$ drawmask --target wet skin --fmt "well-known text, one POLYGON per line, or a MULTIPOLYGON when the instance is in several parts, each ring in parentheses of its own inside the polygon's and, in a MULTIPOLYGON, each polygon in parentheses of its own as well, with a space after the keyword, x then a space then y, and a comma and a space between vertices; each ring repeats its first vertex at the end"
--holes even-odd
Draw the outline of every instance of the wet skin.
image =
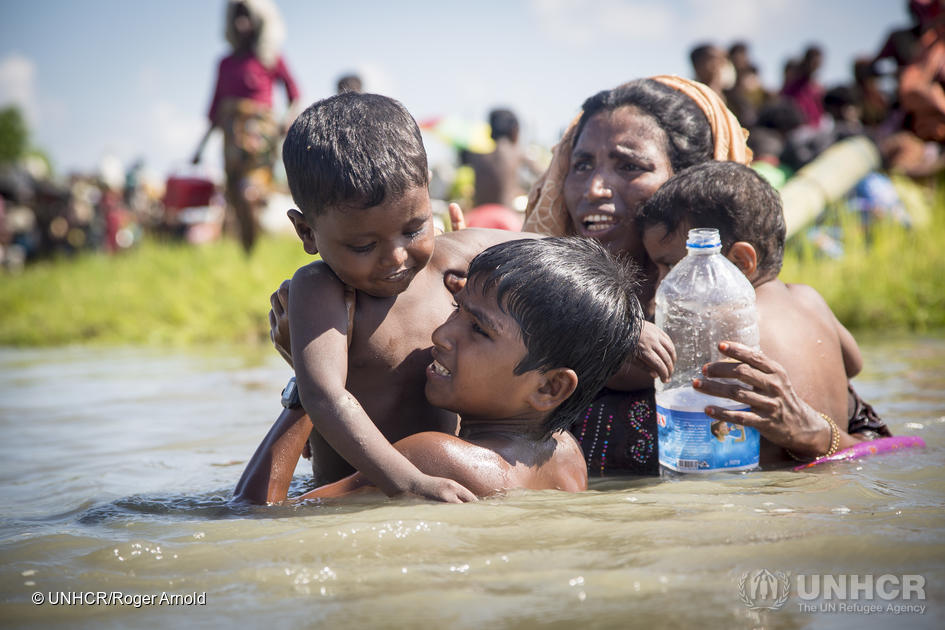
MULTIPOLYGON (((526 351, 518 324, 498 306, 493 293, 478 292, 474 280, 456 295, 456 307, 447 320, 433 332, 433 360, 426 370, 426 397, 431 404, 458 412, 463 418, 459 437, 439 432, 416 433, 393 445, 425 474, 453 478, 480 497, 515 488, 579 491, 586 489, 587 472, 582 450, 569 432, 563 430, 549 437, 542 426, 548 414, 573 392, 577 377, 568 369, 532 370, 516 375, 515 368, 525 357, 526 351)), ((324 486, 302 496, 299 500, 342 496, 369 486, 367 480, 358 473, 335 483, 324 486)))

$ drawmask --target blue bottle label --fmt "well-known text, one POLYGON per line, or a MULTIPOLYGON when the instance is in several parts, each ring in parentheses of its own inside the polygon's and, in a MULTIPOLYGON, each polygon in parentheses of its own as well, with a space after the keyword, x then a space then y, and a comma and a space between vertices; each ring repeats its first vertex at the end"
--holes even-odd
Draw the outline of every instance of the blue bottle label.
MULTIPOLYGON (((657 414, 659 459, 661 465, 678 472, 706 472, 718 470, 743 470, 758 467, 761 435, 755 429, 713 419, 698 411, 681 411, 656 405, 657 414)), ((733 410, 749 410, 747 406, 733 410)))

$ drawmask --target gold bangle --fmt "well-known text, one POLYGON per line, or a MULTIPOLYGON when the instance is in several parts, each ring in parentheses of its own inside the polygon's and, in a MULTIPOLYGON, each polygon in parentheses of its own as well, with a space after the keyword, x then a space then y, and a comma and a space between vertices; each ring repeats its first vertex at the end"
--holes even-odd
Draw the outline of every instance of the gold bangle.
POLYGON ((797 461, 803 462, 807 462, 829 457, 833 455, 839 450, 840 440, 840 432, 839 428, 833 420, 827 415, 821 412, 817 413, 827 422, 831 433, 830 445, 825 454, 809 459, 799 457, 790 450, 785 449, 788 454, 797 461))
POLYGON ((840 440, 840 430, 834 421, 827 415, 821 412, 818 413, 829 425, 831 432, 831 441, 829 450, 821 457, 829 457, 835 454, 839 450, 840 440))

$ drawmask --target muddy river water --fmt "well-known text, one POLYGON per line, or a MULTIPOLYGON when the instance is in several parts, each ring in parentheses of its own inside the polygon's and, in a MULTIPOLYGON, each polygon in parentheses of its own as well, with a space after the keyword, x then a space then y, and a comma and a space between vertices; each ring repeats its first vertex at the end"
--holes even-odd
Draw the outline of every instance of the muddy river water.
MULTIPOLYGON (((378 497, 297 507, 236 508, 226 502, 246 462, 274 418, 288 369, 269 350, 193 352, 129 349, 0 349, 0 624, 4 627, 198 627, 481 628, 830 628, 945 627, 945 339, 935 336, 862 341, 866 368, 855 384, 897 433, 923 436, 928 448, 794 472, 783 470, 673 478, 615 478, 594 480, 588 493, 519 492, 465 506, 378 497)), ((296 490, 305 484, 305 464, 297 469, 296 490)))

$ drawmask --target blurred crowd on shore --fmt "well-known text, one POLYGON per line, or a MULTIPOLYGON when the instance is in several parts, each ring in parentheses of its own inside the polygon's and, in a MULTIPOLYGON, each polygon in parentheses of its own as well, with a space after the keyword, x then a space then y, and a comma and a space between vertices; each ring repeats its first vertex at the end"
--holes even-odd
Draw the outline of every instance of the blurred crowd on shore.
POLYGON ((863 134, 875 142, 882 157, 884 170, 919 178, 935 175, 945 170, 945 3, 941 0, 910 0, 908 5, 913 24, 891 32, 877 54, 861 57, 855 60, 848 81, 824 87, 817 78, 826 52, 820 45, 811 45, 785 62, 779 87, 770 90, 763 82, 746 41, 733 42, 727 50, 710 43, 699 44, 689 52, 695 77, 722 95, 743 126, 750 130, 749 144, 762 171, 777 186, 837 141, 863 134))
MULTIPOLYGON (((200 244, 230 232, 250 253, 267 195, 286 193, 278 179, 271 176, 272 163, 253 159, 246 146, 272 135, 258 131, 270 119, 272 83, 285 81, 291 106, 298 92, 280 55, 270 50, 271 64, 259 48, 260 34, 274 18, 269 0, 227 0, 227 37, 234 51, 221 62, 207 135, 219 128, 225 135, 226 181, 217 181, 200 174, 171 174, 163 178, 149 173, 142 158, 127 166, 108 160, 97 173, 56 176, 42 159, 5 147, 0 159, 0 265, 13 271, 32 261, 89 250, 115 253, 134 246, 146 232, 200 244), (236 111, 228 118, 222 113, 228 92, 259 105, 252 112, 236 111), (240 73, 255 73, 254 78, 269 77, 262 93, 241 94, 240 73), (268 6, 268 16, 258 8, 268 6)), ((908 0, 912 24, 892 31, 878 51, 855 60, 848 81, 824 87, 817 78, 829 46, 801 45, 776 80, 761 76, 748 41, 735 41, 724 47, 710 41, 691 46, 692 76, 720 94, 750 134, 748 142, 754 153, 754 167, 778 188, 835 142, 854 136, 870 137, 882 158, 882 170, 923 181, 938 179, 945 170, 945 0, 908 0)), ((549 147, 519 147, 519 123, 515 112, 497 106, 486 120, 471 127, 447 117, 419 122, 423 130, 455 148, 455 159, 449 164, 432 164, 431 193, 444 208, 447 201, 462 202, 469 224, 520 230, 525 194, 544 166, 549 147)), ((880 198, 890 208, 899 203, 888 183, 875 179, 860 194, 880 198)), ((356 75, 340 76, 337 90, 371 90, 356 75)), ((283 123, 271 127, 277 144, 294 111, 290 106, 283 123)))
POLYGON ((54 176, 44 161, 34 158, 27 158, 15 164, 0 165, 0 262, 7 270, 16 271, 29 262, 62 255, 68 256, 81 251, 99 251, 115 253, 135 246, 145 232, 176 237, 183 235, 179 220, 169 213, 164 201, 164 185, 153 177, 146 177, 143 161, 137 161, 124 170, 114 158, 105 159, 99 172, 84 174, 74 173, 64 177, 54 176))

